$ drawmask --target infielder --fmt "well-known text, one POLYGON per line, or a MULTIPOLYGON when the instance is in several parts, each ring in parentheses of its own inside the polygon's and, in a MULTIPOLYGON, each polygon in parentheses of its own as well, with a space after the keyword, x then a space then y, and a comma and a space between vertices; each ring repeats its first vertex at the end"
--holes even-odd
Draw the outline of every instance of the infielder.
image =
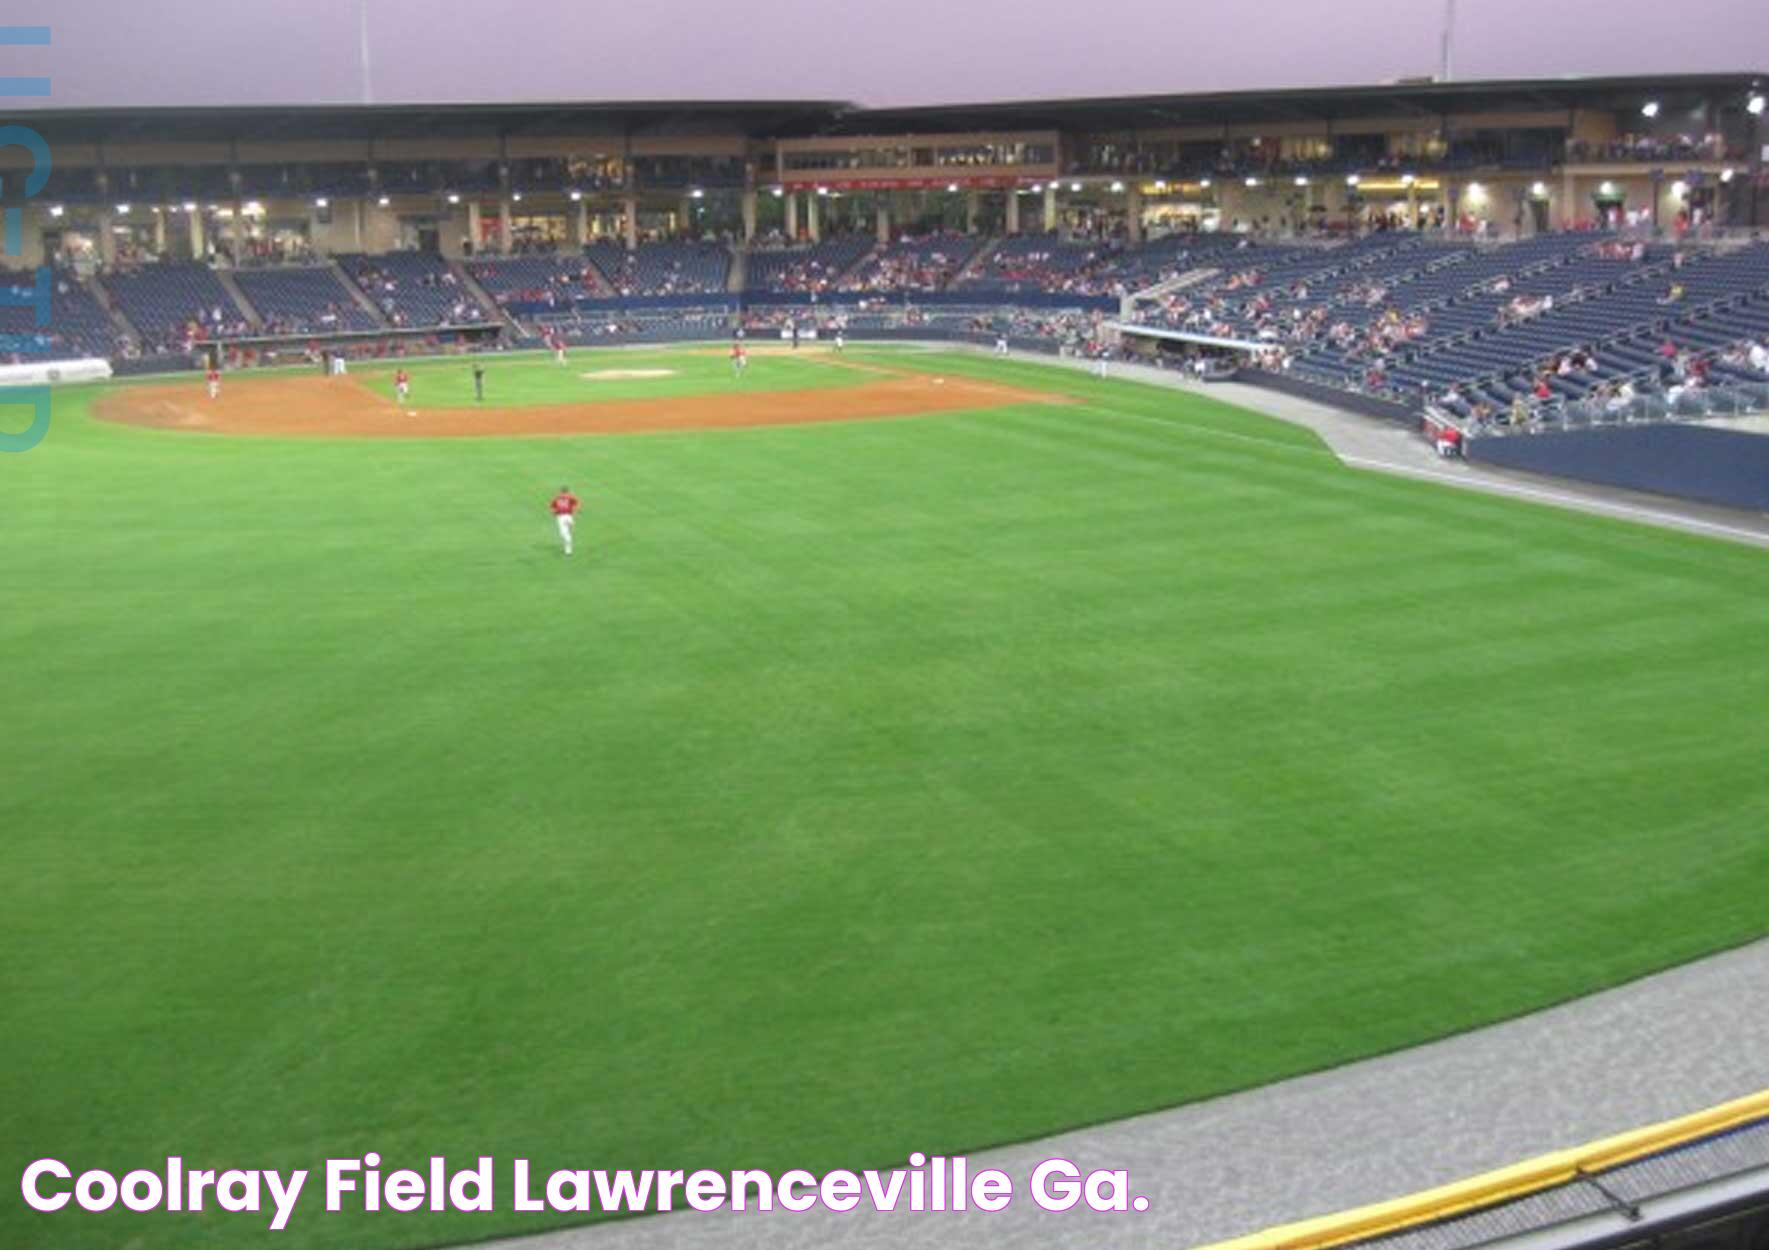
POLYGON ((212 400, 218 399, 221 385, 221 375, 219 369, 212 364, 206 374, 208 397, 212 400))
POLYGON ((575 519, 575 514, 580 506, 580 501, 571 491, 570 486, 562 486, 559 491, 552 499, 549 506, 554 518, 565 556, 573 555, 573 534, 575 519))
POLYGON ((733 376, 741 378, 747 368, 747 352, 743 343, 739 341, 733 343, 730 357, 733 376))
POLYGON ((402 407, 409 406, 410 379, 408 373, 403 367, 396 371, 395 380, 395 385, 397 401, 402 407))

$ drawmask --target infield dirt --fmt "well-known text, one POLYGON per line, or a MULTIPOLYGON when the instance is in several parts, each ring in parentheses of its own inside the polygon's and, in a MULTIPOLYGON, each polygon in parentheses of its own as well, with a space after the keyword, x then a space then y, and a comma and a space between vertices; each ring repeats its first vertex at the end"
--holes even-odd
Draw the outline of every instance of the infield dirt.
POLYGON ((1067 403, 1066 397, 959 378, 938 379, 920 374, 891 374, 853 388, 721 394, 537 406, 405 409, 350 378, 287 377, 229 377, 217 400, 210 400, 202 383, 126 387, 100 397, 94 409, 99 418, 153 428, 237 435, 352 437, 438 437, 621 434, 911 417, 961 410, 984 410, 1026 403, 1067 403))

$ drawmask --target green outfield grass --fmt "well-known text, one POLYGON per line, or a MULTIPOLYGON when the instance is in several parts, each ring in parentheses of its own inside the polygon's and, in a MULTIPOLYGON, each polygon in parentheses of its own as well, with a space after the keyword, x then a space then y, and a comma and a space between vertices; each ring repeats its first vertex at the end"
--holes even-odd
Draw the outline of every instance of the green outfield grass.
MULTIPOLYGON (((0 461, 0 1004, 0 1169, 10 1186, 36 1157, 122 1171, 181 1154, 190 1166, 319 1168, 329 1155, 530 1157, 538 1168, 867 1166, 979 1147, 1199 1098, 1446 1035, 1762 935, 1769 920, 1769 774, 1762 768, 1769 553, 1345 468, 1307 434, 1202 397, 984 358, 899 355, 888 359, 1076 395, 1082 401, 908 420, 599 439, 300 441, 159 433, 87 420, 88 391, 63 394, 46 444, 0 461), (560 481, 586 496, 578 557, 561 558, 543 505, 560 481)), ((256 1243, 253 1217, 34 1216, 14 1194, 0 1206, 0 1246, 151 1250, 256 1243)), ((280 1247, 391 1250, 540 1227, 556 1218, 324 1215, 314 1181, 280 1247)), ((559 394, 552 365, 493 362, 500 401, 559 394)), ((693 380, 703 357, 665 354, 693 380)))
MULTIPOLYGON (((569 350, 567 366, 559 367, 550 356, 479 357, 485 369, 486 402, 506 406, 594 403, 601 400, 667 398, 713 393, 823 389, 862 385, 879 380, 878 375, 856 369, 824 350, 809 347, 792 356, 766 346, 759 353, 752 343, 749 365, 740 378, 734 376, 726 346, 715 344, 685 350, 659 351, 577 347, 569 350), (668 370, 669 377, 587 379, 588 372, 668 370)), ((407 366, 412 383, 411 404, 420 408, 477 407, 470 360, 451 359, 415 362, 407 366)), ((393 399, 395 363, 358 368, 353 374, 383 396, 393 399)))

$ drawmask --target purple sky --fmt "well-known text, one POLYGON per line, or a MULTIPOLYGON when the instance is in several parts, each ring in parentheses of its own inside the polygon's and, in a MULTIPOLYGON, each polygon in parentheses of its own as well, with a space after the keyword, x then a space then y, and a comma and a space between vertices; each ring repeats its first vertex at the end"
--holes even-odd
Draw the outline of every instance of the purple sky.
MULTIPOLYGON (((1435 72, 1442 0, 908 0, 619 0, 489 0, 462 7, 429 0, 368 0, 373 92, 379 102, 805 98, 853 100, 874 106, 1373 82, 1435 72)), ((6 22, 50 24, 54 42, 50 49, 0 49, 0 75, 50 74, 54 105, 264 104, 360 101, 358 14, 363 0, 264 0, 248 5, 201 0, 19 0, 6 22)), ((1762 0, 1460 0, 1453 72, 1460 79, 1769 69, 1769 4, 1762 0)))

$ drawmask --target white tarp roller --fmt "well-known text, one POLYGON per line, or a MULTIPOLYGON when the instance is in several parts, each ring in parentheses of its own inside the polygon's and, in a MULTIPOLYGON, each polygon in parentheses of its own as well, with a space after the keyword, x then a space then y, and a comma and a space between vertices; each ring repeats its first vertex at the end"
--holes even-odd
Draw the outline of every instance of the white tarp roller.
POLYGON ((80 359, 0 365, 0 386, 21 386, 102 381, 113 377, 109 361, 102 359, 80 359))

